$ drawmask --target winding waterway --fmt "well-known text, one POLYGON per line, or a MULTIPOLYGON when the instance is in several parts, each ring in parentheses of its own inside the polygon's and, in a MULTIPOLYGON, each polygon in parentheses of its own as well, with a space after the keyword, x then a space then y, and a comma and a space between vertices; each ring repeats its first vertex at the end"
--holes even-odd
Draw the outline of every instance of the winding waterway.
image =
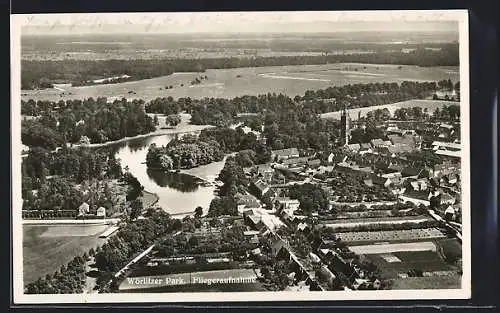
POLYGON ((224 165, 224 161, 216 162, 210 164, 186 171, 189 174, 183 173, 172 173, 148 169, 145 163, 148 147, 154 143, 158 146, 162 146, 168 144, 175 136, 174 134, 164 135, 133 139, 112 146, 116 149, 116 158, 120 159, 123 168, 128 168, 129 172, 135 176, 147 191, 157 194, 159 198, 158 205, 171 215, 193 214, 196 207, 201 206, 206 213, 210 203, 214 196, 215 187, 204 185, 202 179, 212 181, 217 176, 224 165))

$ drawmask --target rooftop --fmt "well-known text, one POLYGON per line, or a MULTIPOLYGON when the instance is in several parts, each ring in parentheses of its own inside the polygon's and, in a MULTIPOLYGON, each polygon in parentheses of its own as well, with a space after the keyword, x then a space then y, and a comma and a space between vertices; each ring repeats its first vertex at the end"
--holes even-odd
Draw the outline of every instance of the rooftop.
POLYGON ((297 148, 289 148, 287 149, 277 150, 273 150, 272 153, 279 156, 286 156, 299 155, 299 152, 297 148))

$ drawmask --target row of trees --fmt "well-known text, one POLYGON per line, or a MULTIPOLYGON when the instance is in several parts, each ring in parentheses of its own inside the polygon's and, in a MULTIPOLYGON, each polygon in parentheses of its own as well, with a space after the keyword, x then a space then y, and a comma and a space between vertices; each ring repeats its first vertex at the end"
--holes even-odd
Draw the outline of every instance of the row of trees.
POLYGON ((184 108, 181 101, 175 101, 170 95, 169 97, 157 98, 152 100, 145 105, 145 111, 148 113, 164 114, 167 115, 177 114, 184 108))
POLYGON ((403 108, 399 108, 395 110, 394 114, 394 118, 401 121, 412 120, 423 121, 421 120, 442 121, 448 122, 452 121, 456 121, 460 119, 460 105, 445 105, 440 108, 437 106, 431 116, 429 113, 427 108, 422 109, 421 107, 403 108))
POLYGON ((288 192, 288 196, 292 199, 298 199, 300 203, 300 209, 305 215, 309 215, 315 212, 321 211, 327 209, 329 205, 328 196, 324 189, 321 186, 307 183, 307 184, 298 185, 294 185, 289 188, 288 192))
POLYGON ((380 223, 364 224, 366 225, 361 224, 353 226, 336 226, 335 229, 336 232, 351 232, 374 231, 387 231, 398 230, 421 229, 438 227, 440 223, 435 220, 426 220, 428 221, 416 222, 409 222, 411 221, 401 223, 389 224, 384 224, 380 223))
POLYGON ((248 189, 249 181, 243 171, 241 165, 237 163, 236 158, 231 156, 226 161, 224 167, 219 174, 218 179, 223 183, 218 192, 218 196, 211 201, 208 212, 208 216, 215 217, 225 215, 231 215, 233 216, 238 215, 236 195, 239 193, 245 194, 248 189))
POLYGON ((402 64, 426 66, 458 66, 458 44, 444 45, 441 50, 435 51, 429 50, 422 47, 408 53, 400 52, 379 52, 367 54, 341 54, 314 56, 286 56, 241 58, 237 57, 205 59, 160 59, 110 60, 76 60, 72 59, 62 60, 22 60, 21 73, 21 89, 27 89, 42 88, 58 82, 69 83, 77 83, 115 76, 127 75, 136 80, 168 75, 177 72, 202 72, 208 69, 294 65, 313 64, 323 64, 343 62, 352 62, 378 64, 402 64))
MULTIPOLYGON (((304 96, 296 96, 292 100, 287 97, 277 100, 275 94, 236 97, 232 99, 208 98, 193 100, 189 98, 181 98, 176 102, 172 97, 164 98, 159 98, 152 101, 146 107, 147 112, 153 113, 172 114, 185 110, 192 114, 192 124, 209 124, 219 126, 227 126, 235 122, 238 113, 261 113, 269 110, 277 113, 277 102, 289 101, 299 104, 298 109, 307 108, 316 114, 342 110, 345 104, 350 108, 364 107, 387 104, 417 98, 423 99, 430 96, 443 86, 447 86, 448 82, 453 85, 449 79, 437 82, 417 82, 405 81, 400 84, 396 83, 381 83, 353 84, 329 87, 325 89, 305 91, 304 96)), ((262 123, 262 116, 258 116, 249 120, 248 124, 253 126, 252 129, 259 130, 262 123)))

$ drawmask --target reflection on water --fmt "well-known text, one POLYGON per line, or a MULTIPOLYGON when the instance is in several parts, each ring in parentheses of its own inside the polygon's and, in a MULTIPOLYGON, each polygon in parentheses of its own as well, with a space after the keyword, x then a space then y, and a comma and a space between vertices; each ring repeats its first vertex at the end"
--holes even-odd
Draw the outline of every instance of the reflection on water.
MULTIPOLYGON (((199 178, 186 174, 157 171, 148 169, 145 163, 148 147, 154 143, 158 146, 167 145, 176 135, 162 135, 143 138, 132 139, 126 142, 117 143, 111 147, 116 154, 116 158, 120 159, 123 168, 127 167, 131 174, 135 176, 147 191, 157 194, 159 198, 158 205, 168 212, 172 214, 187 212, 193 212, 197 206, 201 206, 206 212, 213 197, 215 188, 211 186, 204 186, 199 178)), ((197 169, 197 176, 204 177, 213 177, 217 176, 224 165, 224 162, 217 162, 207 166, 201 167, 197 169)))
POLYGON ((155 183, 161 187, 170 187, 182 192, 192 192, 196 191, 199 187, 200 179, 193 176, 181 173, 165 172, 163 171, 147 169, 147 174, 155 183))

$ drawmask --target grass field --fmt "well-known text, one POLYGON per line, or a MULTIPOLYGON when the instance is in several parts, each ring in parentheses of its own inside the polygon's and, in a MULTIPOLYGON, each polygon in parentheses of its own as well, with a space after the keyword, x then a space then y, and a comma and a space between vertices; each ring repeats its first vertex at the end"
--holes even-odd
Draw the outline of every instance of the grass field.
POLYGON ((25 284, 34 281, 40 277, 44 277, 47 274, 51 274, 59 269, 61 265, 65 265, 77 255, 82 255, 90 249, 103 244, 106 240, 98 238, 99 234, 110 226, 104 225, 63 225, 45 226, 23 225, 23 278, 25 284))
MULTIPOLYGON (((364 118, 368 112, 387 108, 392 116, 396 110, 400 108, 405 108, 420 107, 428 110, 428 114, 432 114, 436 108, 440 108, 444 106, 455 105, 459 105, 459 102, 436 100, 410 100, 384 105, 374 106, 359 108, 349 109, 348 111, 351 119, 355 121, 358 117, 358 112, 360 112, 360 116, 364 118)), ((336 111, 322 114, 321 113, 321 117, 327 119, 340 119, 341 111, 336 111)))
POLYGON ((406 80, 419 81, 436 81, 446 79, 457 81, 459 77, 458 67, 437 67, 429 68, 404 65, 400 68, 396 65, 351 64, 328 64, 324 65, 308 65, 208 70, 204 73, 209 78, 198 85, 190 85, 191 81, 203 73, 177 73, 172 75, 143 80, 113 84, 79 87, 64 87, 64 96, 61 90, 53 89, 21 91, 22 99, 49 100, 56 101, 70 99, 82 99, 92 97, 123 98, 139 98, 147 101, 159 97, 189 97, 193 98, 216 97, 230 98, 247 94, 252 95, 272 93, 282 93, 290 96, 303 95, 306 90, 322 89, 332 86, 338 86, 357 83, 384 82, 401 82, 406 80), (163 87, 170 85, 174 87, 167 90, 163 87), (128 94, 132 90, 137 94, 128 94))

